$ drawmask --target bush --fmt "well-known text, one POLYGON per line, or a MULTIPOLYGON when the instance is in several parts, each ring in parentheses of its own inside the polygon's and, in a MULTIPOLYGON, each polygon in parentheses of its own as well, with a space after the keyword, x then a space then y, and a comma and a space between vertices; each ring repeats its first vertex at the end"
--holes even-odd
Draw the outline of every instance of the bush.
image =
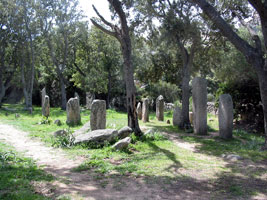
POLYGON ((262 131, 264 127, 264 123, 263 119, 264 119, 262 106, 260 104, 261 100, 259 87, 257 82, 253 80, 241 80, 243 81, 234 82, 230 82, 226 84, 224 83, 220 84, 218 91, 217 89, 216 98, 216 103, 218 107, 219 95, 229 93, 232 97, 233 102, 234 106, 234 117, 236 120, 240 120, 245 123, 253 125, 258 128, 259 131, 262 131))
POLYGON ((164 97, 164 101, 167 102, 172 102, 172 103, 180 99, 181 94, 181 90, 177 85, 173 84, 163 81, 158 81, 160 82, 150 84, 139 88, 137 88, 138 94, 139 95, 141 95, 136 99, 140 99, 143 97, 148 97, 153 103, 152 107, 155 107, 155 103, 156 99, 159 95, 162 95, 164 97))

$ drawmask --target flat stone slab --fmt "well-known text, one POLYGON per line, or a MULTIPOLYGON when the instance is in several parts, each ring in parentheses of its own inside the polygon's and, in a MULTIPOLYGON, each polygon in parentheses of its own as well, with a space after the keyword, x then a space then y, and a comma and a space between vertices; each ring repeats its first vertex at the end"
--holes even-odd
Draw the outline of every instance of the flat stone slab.
POLYGON ((112 148, 114 148, 118 150, 121 150, 127 148, 128 146, 131 142, 131 138, 129 137, 127 137, 119 141, 112 146, 112 148))
POLYGON ((77 130, 73 133, 73 136, 76 137, 79 135, 84 134, 90 131, 90 121, 88 122, 87 123, 83 125, 83 127, 77 130))
POLYGON ((118 131, 118 138, 122 139, 128 137, 133 131, 130 127, 126 126, 122 128, 118 131))
POLYGON ((85 143, 91 142, 96 143, 104 143, 106 141, 110 142, 114 140, 118 135, 118 131, 115 129, 99 129, 97 130, 96 130, 89 132, 85 134, 78 135, 75 139, 74 144, 85 143))
POLYGON ((232 161, 236 161, 244 159, 241 157, 241 156, 233 154, 229 154, 227 155, 223 154, 222 157, 223 158, 226 160, 232 161))

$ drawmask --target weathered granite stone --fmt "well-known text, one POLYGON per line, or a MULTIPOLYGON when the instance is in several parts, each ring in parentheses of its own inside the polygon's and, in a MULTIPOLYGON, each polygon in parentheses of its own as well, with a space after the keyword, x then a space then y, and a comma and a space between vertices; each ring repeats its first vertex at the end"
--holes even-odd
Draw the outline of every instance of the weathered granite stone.
POLYGON ((174 109, 173 116, 173 125, 176 126, 180 126, 178 127, 182 126, 182 111, 180 107, 178 106, 177 105, 174 109))
POLYGON ((229 154, 227 155, 223 154, 222 156, 225 160, 234 161, 242 160, 244 158, 240 156, 235 154, 229 154))
POLYGON ((137 110, 136 108, 138 119, 141 120, 142 118, 142 106, 140 101, 137 105, 137 110))
POLYGON ((50 113, 50 101, 49 96, 45 95, 42 106, 42 115, 46 117, 49 117, 50 113))
POLYGON ((79 135, 84 134, 90 131, 90 121, 88 122, 87 123, 83 125, 83 127, 77 130, 73 133, 74 138, 75 137, 79 135))
POLYGON ((92 105, 93 100, 95 99, 95 95, 89 92, 86 92, 86 108, 90 110, 92 105))
POLYGON ((106 128, 106 102, 103 100, 94 100, 92 104, 91 109, 90 122, 91 130, 104 129, 106 128))
POLYGON ((112 148, 119 150, 126 149, 131 142, 131 138, 129 137, 127 137, 119 141, 112 146, 112 148))
POLYGON ((122 139, 127 137, 133 132, 132 128, 131 128, 127 126, 126 126, 122 128, 118 131, 118 138, 122 139))
POLYGON ((232 138, 233 122, 233 104, 231 96, 228 94, 224 94, 219 97, 219 135, 221 138, 228 139, 232 138))
POLYGON ((58 125, 56 126, 61 126, 62 124, 62 122, 58 119, 57 118, 54 122, 54 124, 58 125))
POLYGON ((164 103, 164 110, 167 111, 173 110, 175 107, 176 106, 172 103, 164 103))
POLYGON ((197 77, 193 79, 192 84, 193 90, 192 88, 193 106, 193 111, 194 115, 193 119, 194 131, 196 134, 202 135, 206 135, 207 133, 207 84, 205 79, 198 77, 197 77))
POLYGON ((191 124, 193 124, 193 112, 189 112, 189 119, 191 124))
POLYGON ((44 101, 46 94, 46 88, 44 87, 41 91, 41 104, 43 108, 44 101))
POLYGON ((64 130, 59 130, 55 132, 52 134, 56 137, 59 137, 67 135, 67 132, 64 130))
POLYGON ((147 98, 143 99, 142 112, 142 120, 144 123, 149 122, 149 100, 150 99, 147 98))
POLYGON ((73 98, 70 98, 68 102, 67 103, 67 119, 66 123, 70 125, 77 125, 81 123, 80 108, 79 102, 77 97, 73 98))
POLYGON ((74 95, 74 97, 77 97, 79 102, 79 106, 80 104, 80 98, 77 92, 75 92, 74 95))
POLYGON ((164 121, 164 99, 162 95, 160 95, 156 100, 156 117, 158 120, 159 121, 164 121))
POLYGON ((103 144, 105 141, 110 142, 114 140, 118 135, 118 131, 114 129, 98 129, 100 130, 95 130, 87 133, 85 134, 78 135, 75 139, 74 144, 82 143, 86 143, 90 142, 103 144))

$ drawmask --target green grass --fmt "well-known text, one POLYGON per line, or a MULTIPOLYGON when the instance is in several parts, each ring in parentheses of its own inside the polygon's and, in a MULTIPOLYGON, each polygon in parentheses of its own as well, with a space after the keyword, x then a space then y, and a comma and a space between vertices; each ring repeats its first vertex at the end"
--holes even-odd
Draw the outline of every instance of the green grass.
MULTIPOLYGON (((247 196, 262 192, 261 186, 252 186, 248 183, 260 182, 263 186, 267 184, 265 181, 260 181, 262 175, 266 174, 266 168, 257 167, 257 162, 266 162, 267 158, 267 152, 259 151, 265 139, 261 136, 237 130, 234 131, 234 138, 230 140, 224 140, 217 137, 201 136, 185 133, 172 125, 172 112, 166 112, 164 122, 160 122, 156 120, 155 113, 150 113, 150 122, 146 123, 139 121, 141 127, 147 128, 153 128, 156 132, 155 136, 148 136, 138 139, 133 135, 131 136, 134 142, 127 151, 114 151, 108 144, 99 149, 94 149, 84 145, 79 145, 63 149, 71 156, 81 156, 87 158, 84 163, 74 170, 77 171, 86 171, 93 174, 96 180, 100 182, 103 188, 107 185, 107 176, 117 180, 115 175, 135 177, 144 176, 148 182, 163 182, 167 185, 173 184, 176 181, 186 181, 190 184, 199 184, 195 177, 208 181, 215 184, 216 192, 213 194, 228 194, 232 197, 239 196, 247 196), (254 161, 256 167, 251 168, 242 163, 242 165, 227 163, 222 159, 222 154, 237 154, 248 160, 254 161), (187 150, 176 145, 162 136, 160 132, 166 132, 178 136, 183 141, 196 145, 195 151, 187 150), (165 122, 170 119, 171 125, 165 122)), ((4 105, 5 107, 16 108, 16 112, 0 110, 0 118, 1 122, 13 125, 22 130, 29 132, 31 136, 40 138, 48 145, 55 145, 55 139, 51 133, 61 129, 68 129, 72 132, 78 129, 90 119, 90 111, 86 110, 81 111, 82 124, 74 127, 70 127, 65 123, 66 119, 66 112, 56 108, 51 108, 50 124, 37 124, 43 120, 40 107, 35 107, 32 116, 22 109, 22 105, 4 105), (58 126, 52 123, 55 119, 59 119, 63 122, 62 126, 58 126), (15 113, 19 113, 20 117, 15 119, 15 113)), ((119 129, 127 125, 127 114, 122 112, 117 112, 113 110, 107 110, 107 128, 114 128, 119 129)), ((209 132, 218 132, 218 120, 215 116, 208 114, 208 122, 209 132)), ((123 181, 117 187, 123 186, 123 181)))
POLYGON ((53 180, 53 177, 51 175, 47 175, 43 170, 39 169, 36 165, 31 159, 25 158, 16 152, 15 152, 13 148, 7 145, 0 142, 0 199, 5 200, 34 200, 39 199, 41 200, 50 199, 35 193, 34 189, 32 185, 33 182, 48 182, 53 180))
POLYGON ((131 174, 134 176, 140 176, 140 175, 152 177, 163 177, 171 179, 179 179, 188 177, 190 173, 194 172, 198 170, 203 170, 202 177, 207 177, 225 169, 221 166, 223 162, 215 158, 208 160, 204 157, 194 153, 191 151, 178 147, 158 133, 156 137, 146 137, 130 146, 130 150, 126 151, 115 151, 108 147, 101 149, 96 149, 90 150, 90 159, 76 169, 78 171, 89 170, 93 170, 100 173, 106 173, 115 172, 121 175, 131 174), (206 170, 210 172, 207 173, 203 172, 206 170), (179 169, 183 169, 180 173, 179 169))

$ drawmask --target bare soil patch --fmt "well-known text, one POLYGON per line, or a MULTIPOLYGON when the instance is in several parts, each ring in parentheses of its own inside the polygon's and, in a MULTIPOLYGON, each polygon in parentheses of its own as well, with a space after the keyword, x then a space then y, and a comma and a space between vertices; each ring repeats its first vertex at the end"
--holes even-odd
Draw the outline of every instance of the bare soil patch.
MULTIPOLYGON (((79 166, 85 159, 81 157, 77 157, 73 160, 69 158, 62 150, 48 147, 36 139, 30 138, 27 133, 18 130, 8 125, 0 124, 0 140, 8 143, 15 147, 17 151, 22 152, 28 157, 32 158, 36 161, 38 166, 42 167, 45 171, 55 176, 58 179, 52 183, 40 183, 36 182, 32 183, 36 187, 36 192, 54 199, 61 195, 69 195, 74 199, 95 199, 99 200, 110 199, 128 199, 132 200, 136 199, 140 200, 149 199, 157 200, 165 199, 169 200, 178 199, 197 199, 201 200, 212 199, 230 199, 234 196, 221 192, 226 188, 222 187, 228 184, 233 174, 220 175, 218 179, 214 180, 204 180, 200 178, 196 172, 192 178, 186 178, 177 180, 169 180, 169 183, 166 183, 166 177, 161 177, 155 176, 151 177, 139 176, 135 177, 130 174, 124 176, 117 174, 96 174, 93 170, 84 172, 74 172, 73 169, 79 166)), ((255 184, 261 193, 256 195, 255 199, 267 199, 267 195, 263 188, 267 188, 266 181, 256 176, 251 183, 247 184, 248 178, 246 177, 241 178, 236 175, 235 179, 242 187, 247 185, 249 187, 255 184)), ((266 177, 266 163, 262 163, 257 167, 255 163, 246 163, 246 160, 241 162, 231 164, 244 170, 260 170, 263 177, 266 177), (251 167, 246 168, 247 165, 251 167)), ((184 142, 174 136, 169 135, 169 137, 177 145, 193 152, 195 149, 194 145, 184 142)), ((119 161, 109 160, 119 165, 119 161)), ((238 197, 238 199, 247 199, 247 197, 238 197)), ((244 174, 243 170, 240 174, 244 174)), ((251 199, 255 198, 251 196, 251 199)))

